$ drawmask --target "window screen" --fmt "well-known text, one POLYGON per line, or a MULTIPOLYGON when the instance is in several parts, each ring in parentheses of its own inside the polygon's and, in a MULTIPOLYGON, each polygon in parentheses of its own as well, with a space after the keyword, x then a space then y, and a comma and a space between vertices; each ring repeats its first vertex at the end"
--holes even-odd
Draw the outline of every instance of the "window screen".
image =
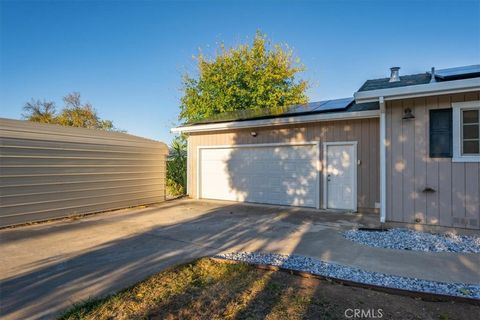
POLYGON ((429 141, 430 148, 429 153, 430 157, 452 157, 452 109, 434 109, 429 111, 430 120, 429 123, 430 128, 429 141))

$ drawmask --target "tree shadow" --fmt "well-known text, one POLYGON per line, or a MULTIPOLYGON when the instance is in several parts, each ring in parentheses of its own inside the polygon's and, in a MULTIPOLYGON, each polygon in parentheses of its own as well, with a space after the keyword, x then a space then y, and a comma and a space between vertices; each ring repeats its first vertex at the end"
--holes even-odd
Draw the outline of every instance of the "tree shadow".
POLYGON ((315 207, 319 192, 320 173, 318 167, 318 145, 305 144, 307 145, 259 147, 245 147, 233 149, 230 153, 226 168, 229 174, 229 186, 235 195, 235 200, 249 202, 299 206, 306 207, 315 207))
MULTIPOLYGON (((104 296, 136 283, 155 273, 175 264, 183 263, 202 256, 210 256, 226 251, 266 251, 269 246, 284 241, 293 234, 301 238, 300 226, 291 221, 293 212, 288 213, 274 208, 252 215, 251 210, 243 210, 241 205, 225 205, 207 211, 192 218, 166 225, 155 226, 138 233, 134 233, 122 238, 97 245, 70 256, 53 257, 43 260, 36 261, 34 265, 29 266, 28 271, 3 279, 0 286, 2 303, 1 316, 7 318, 14 318, 32 316, 40 318, 49 318, 61 309, 67 308, 74 303, 89 297, 92 291, 98 296, 104 296)), ((79 230, 92 226, 93 222, 86 220, 75 225, 79 230)), ((39 232, 42 237, 48 237, 47 231, 40 227, 39 232)), ((68 222, 63 224, 70 232, 73 228, 68 222)), ((56 228, 51 228, 53 234, 61 231, 56 228)), ((133 218, 127 213, 124 218, 128 220, 133 218)), ((103 227, 104 221, 100 221, 99 225, 103 227)), ((105 232, 108 232, 108 225, 105 225, 105 232)), ((143 214, 148 214, 150 210, 146 210, 143 214)))
MULTIPOLYGON (((164 217, 161 222, 146 225, 131 232, 126 236, 77 251, 71 250, 68 255, 36 261, 34 265, 3 279, 0 286, 2 303, 1 318, 51 318, 60 311, 68 308, 74 303, 88 298, 93 295, 99 297, 115 292, 143 280, 149 276, 175 264, 184 263, 200 257, 235 251, 293 253, 325 259, 338 257, 332 249, 346 250, 331 242, 339 241, 338 231, 344 228, 350 228, 365 222, 363 215, 324 214, 320 211, 269 206, 210 203, 180 200, 177 205, 164 210, 160 205, 157 211, 148 209, 139 214, 137 224, 141 221, 152 221, 164 217), (177 211, 176 217, 165 217, 177 211)), ((271 299, 269 303, 263 303, 264 298, 278 282, 276 274, 259 279, 263 284, 257 292, 246 300, 246 307, 235 316, 242 317, 258 314, 268 315, 282 306, 282 299, 271 299)), ((353 249, 351 258, 363 257, 367 260, 373 249, 352 244, 353 249)), ((89 236, 88 228, 96 227, 91 220, 74 221, 83 236, 89 236)), ((94 228, 94 232, 109 232, 110 225, 97 216, 99 229, 94 228)), ((135 221, 133 216, 126 212, 119 226, 135 221)), ((219 297, 216 301, 220 304, 235 301, 239 297, 219 297)), ((44 228, 39 228, 41 237, 48 237, 44 228)), ((280 288, 278 296, 289 295, 280 288)), ((51 228, 54 235, 61 231, 57 228, 51 228)), ((120 221, 123 215, 119 214, 113 220, 120 221)), ((71 231, 70 223, 66 221, 65 226, 71 231)), ((35 240, 35 229, 30 234, 35 240)), ((43 250, 38 245, 34 250, 43 250)), ((252 287, 256 280, 252 279, 252 287)))
MULTIPOLYGON (((228 175, 227 185, 222 185, 222 196, 229 200, 256 203, 261 203, 307 207, 316 207, 319 195, 320 179, 319 145, 313 141, 308 143, 300 142, 305 140, 305 131, 293 129, 288 130, 274 129, 265 130, 260 128, 253 133, 242 131, 232 136, 232 145, 240 146, 239 148, 216 150, 217 158, 213 155, 216 166, 212 168, 212 173, 219 170, 224 170, 228 175), (254 144, 272 143, 271 145, 258 147, 254 144)), ((210 173, 206 172, 201 175, 208 179, 210 173)))

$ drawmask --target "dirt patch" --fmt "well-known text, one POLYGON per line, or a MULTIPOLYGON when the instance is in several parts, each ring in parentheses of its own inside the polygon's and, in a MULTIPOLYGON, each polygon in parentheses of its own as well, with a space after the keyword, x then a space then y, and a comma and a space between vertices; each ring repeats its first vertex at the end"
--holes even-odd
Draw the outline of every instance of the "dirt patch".
POLYGON ((63 315, 61 319, 128 319, 137 318, 160 319, 339 319, 353 318, 356 313, 364 318, 403 319, 474 319, 480 312, 480 307, 465 303, 443 302, 433 302, 343 285, 325 280, 300 277, 286 272, 263 270, 244 264, 226 264, 203 258, 188 264, 178 266, 157 274, 138 284, 114 295, 102 299, 88 301, 71 309, 63 315))

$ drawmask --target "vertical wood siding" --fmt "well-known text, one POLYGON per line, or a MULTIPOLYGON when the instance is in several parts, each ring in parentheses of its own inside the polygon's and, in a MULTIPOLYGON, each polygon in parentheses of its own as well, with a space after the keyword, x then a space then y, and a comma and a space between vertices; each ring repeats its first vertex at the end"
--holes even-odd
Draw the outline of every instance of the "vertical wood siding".
POLYGON ((0 119, 0 226, 4 226, 67 216, 121 208, 157 202, 165 200, 165 180, 167 147, 162 143, 122 133, 39 124, 24 121, 0 119))
MULTIPOLYGON (((376 202, 379 202, 379 119, 370 119, 352 120, 295 125, 226 131, 201 133, 192 133, 188 139, 188 167, 189 195, 196 198, 197 192, 196 188, 197 182, 197 146, 252 144, 316 141, 320 143, 320 158, 322 162, 321 171, 323 167, 323 142, 346 141, 358 141, 358 157, 360 164, 357 168, 358 179, 357 188, 358 210, 374 210, 376 202), (257 137, 252 137, 250 131, 257 131, 257 137)), ((320 189, 320 201, 323 206, 323 182, 320 189)))
POLYGON ((450 158, 429 158, 429 109, 451 108, 451 103, 465 101, 480 100, 480 92, 469 93, 428 97, 387 102, 386 116, 387 146, 387 220, 399 222, 414 223, 418 219, 423 224, 480 229, 480 163, 468 163, 452 162, 450 158), (402 120, 403 110, 410 107, 415 115, 415 120, 402 120), (421 192, 426 187, 431 187, 436 191, 432 193, 421 192))

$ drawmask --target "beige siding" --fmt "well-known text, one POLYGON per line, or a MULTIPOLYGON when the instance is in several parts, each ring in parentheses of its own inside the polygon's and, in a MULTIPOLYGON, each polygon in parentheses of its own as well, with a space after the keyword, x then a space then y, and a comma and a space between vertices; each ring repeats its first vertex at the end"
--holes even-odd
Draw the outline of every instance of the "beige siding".
POLYGON ((437 225, 451 227, 462 227, 478 229, 480 220, 480 163, 453 163, 450 158, 430 158, 428 153, 429 147, 429 110, 439 108, 450 108, 452 102, 479 100, 480 92, 445 95, 388 102, 386 107, 387 155, 387 220, 398 222, 414 223, 417 218, 423 224, 437 225), (402 120, 402 112, 407 107, 412 109, 415 116, 415 120, 402 120), (430 193, 422 192, 426 186, 433 188, 436 192, 430 193))
POLYGON ((162 143, 122 133, 76 128, 69 128, 53 125, 46 125, 16 120, 0 119, 0 226, 8 225, 55 218, 76 214, 81 214, 164 201, 165 197, 165 166, 167 147, 162 143))
MULTIPOLYGON (((295 142, 316 141, 321 143, 339 141, 358 141, 358 159, 361 161, 357 171, 358 175, 357 191, 358 203, 358 208, 371 210, 375 208, 375 203, 379 201, 379 119, 364 119, 351 121, 322 122, 309 124, 261 128, 242 130, 201 133, 192 133, 188 139, 188 150, 189 158, 188 169, 189 195, 196 198, 197 166, 197 146, 251 144, 274 143, 295 142), (253 129, 258 133, 257 137, 252 137, 250 133, 253 129)), ((323 185, 320 191, 321 204, 323 204, 323 185)), ((320 153, 320 159, 323 159, 323 147, 321 144, 320 153)))

